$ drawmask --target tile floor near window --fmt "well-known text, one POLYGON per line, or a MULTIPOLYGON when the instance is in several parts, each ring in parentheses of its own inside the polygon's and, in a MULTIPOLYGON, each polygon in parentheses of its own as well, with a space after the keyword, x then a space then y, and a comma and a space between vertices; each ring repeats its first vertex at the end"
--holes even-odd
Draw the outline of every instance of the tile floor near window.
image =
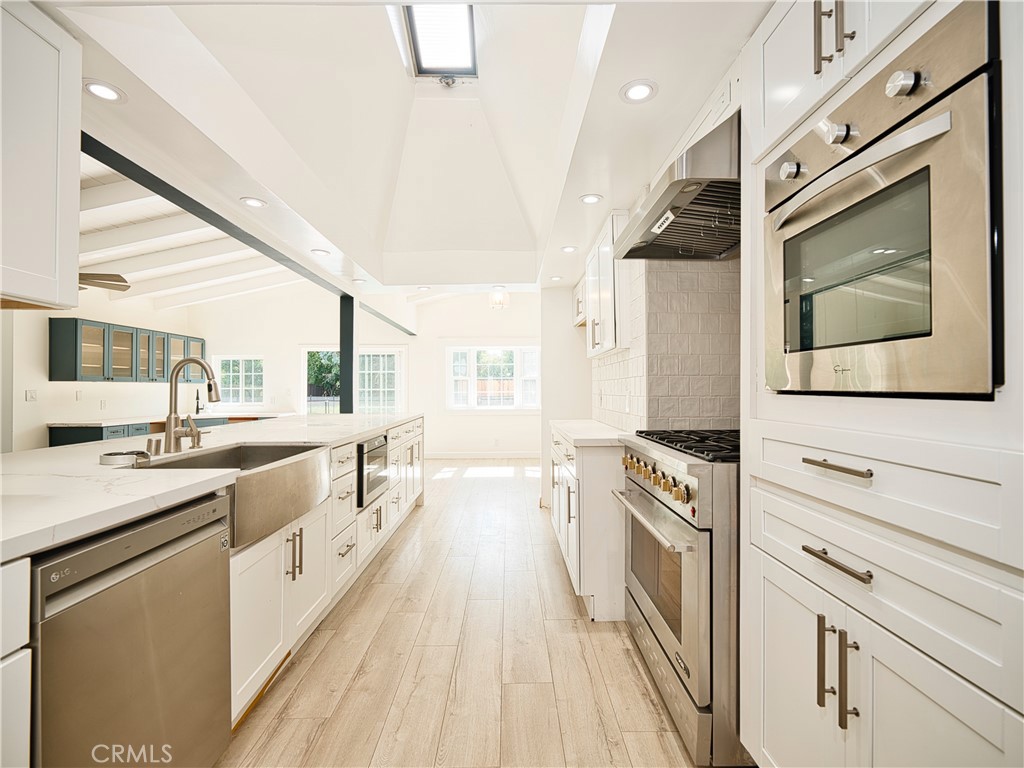
POLYGON ((690 761, 624 623, 591 623, 570 586, 546 511, 538 508, 539 469, 533 461, 432 462, 428 462, 425 504, 414 511, 298 653, 235 734, 220 766, 527 766, 688 766, 690 761))

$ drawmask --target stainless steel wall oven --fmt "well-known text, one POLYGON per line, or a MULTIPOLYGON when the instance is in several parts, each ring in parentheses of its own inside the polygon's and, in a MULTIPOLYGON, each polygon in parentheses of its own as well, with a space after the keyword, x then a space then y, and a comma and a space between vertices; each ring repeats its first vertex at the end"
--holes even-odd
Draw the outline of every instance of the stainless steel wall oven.
POLYGON ((994 4, 964 3, 800 139, 767 168, 765 176, 766 380, 771 389, 786 392, 990 398, 1002 379, 1001 193, 1000 98, 994 4))
POLYGON ((380 435, 357 445, 358 470, 357 479, 357 508, 363 508, 369 504, 385 491, 389 484, 388 448, 386 435, 380 435))

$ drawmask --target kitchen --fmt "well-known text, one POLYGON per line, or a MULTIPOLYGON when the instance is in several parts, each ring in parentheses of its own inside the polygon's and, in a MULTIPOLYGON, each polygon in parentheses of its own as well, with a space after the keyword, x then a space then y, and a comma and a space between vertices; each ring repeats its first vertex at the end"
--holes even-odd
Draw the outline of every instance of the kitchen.
POLYGON ((787 2, 451 6, 470 32, 462 63, 429 67, 418 42, 432 6, 3 4, 2 515, 2 765, 184 764, 189 765, 1020 765, 1024 759, 1024 555, 1021 243, 1022 8, 1018 3, 787 2))

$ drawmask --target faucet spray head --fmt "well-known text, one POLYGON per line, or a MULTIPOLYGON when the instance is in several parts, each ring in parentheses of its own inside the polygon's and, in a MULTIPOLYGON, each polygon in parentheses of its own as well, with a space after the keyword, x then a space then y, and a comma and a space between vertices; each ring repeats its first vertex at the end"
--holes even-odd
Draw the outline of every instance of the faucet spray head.
POLYGON ((215 379, 208 379, 208 402, 213 403, 221 401, 219 386, 215 379))

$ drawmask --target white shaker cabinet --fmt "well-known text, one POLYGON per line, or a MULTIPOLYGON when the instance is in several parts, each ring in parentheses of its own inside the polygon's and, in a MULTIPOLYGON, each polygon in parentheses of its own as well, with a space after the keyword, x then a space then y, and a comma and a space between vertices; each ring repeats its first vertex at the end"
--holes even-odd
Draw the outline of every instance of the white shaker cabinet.
POLYGON ((621 225, 625 217, 615 213, 606 222, 586 261, 584 280, 586 313, 587 351, 588 357, 595 357, 618 348, 628 346, 628 287, 623 280, 617 280, 618 265, 614 258, 613 246, 616 229, 621 225))
POLYGON ((289 531, 285 528, 232 555, 230 559, 232 720, 237 719, 248 703, 260 690, 283 659, 291 645, 288 629, 289 623, 285 582, 291 549, 286 550, 285 538, 289 531))
POLYGON ((329 602, 331 595, 329 584, 331 577, 328 565, 328 512, 331 506, 328 499, 292 523, 286 542, 291 556, 290 566, 286 571, 286 584, 291 638, 297 639, 309 628, 329 602))
POLYGON ((29 644, 30 589, 30 562, 28 557, 5 564, 0 570, 0 658, 0 752, 0 768, 20 768, 29 764, 30 739, 32 651, 25 647, 29 644))
POLYGON ((2 235, 0 277, 0 291, 5 300, 68 307, 78 305, 79 174, 80 160, 82 53, 80 43, 30 3, 5 3, 0 11, 2 71, 2 235))
POLYGON ((752 668, 760 675, 749 695, 758 696, 764 711, 754 742, 745 744, 761 766, 1019 766, 1024 758, 1024 721, 1019 714, 764 553, 752 549, 753 583, 757 583, 757 622, 763 655, 752 668))

